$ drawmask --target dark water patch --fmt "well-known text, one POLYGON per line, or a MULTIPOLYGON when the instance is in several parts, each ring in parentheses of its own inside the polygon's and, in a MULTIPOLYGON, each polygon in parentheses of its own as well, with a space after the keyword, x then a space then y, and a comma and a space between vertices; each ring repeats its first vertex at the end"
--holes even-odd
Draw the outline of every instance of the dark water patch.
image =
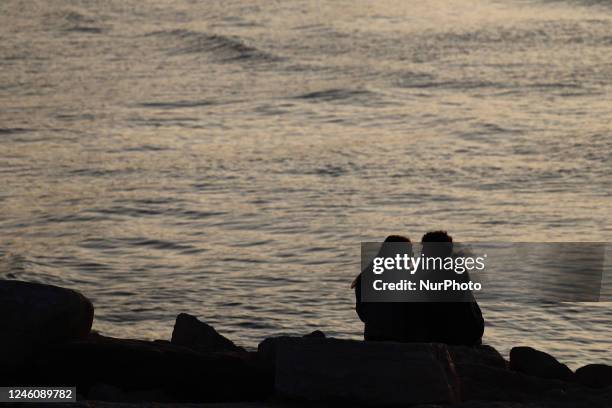
POLYGON ((394 81, 395 86, 402 88, 410 88, 415 87, 414 85, 433 83, 435 83, 436 77, 435 75, 429 73, 419 72, 404 72, 397 75, 397 77, 394 81))
MULTIPOLYGON (((585 7, 593 7, 612 8, 612 2, 609 0, 539 0, 545 3, 562 3, 582 6, 585 7)), ((600 20, 590 19, 592 20, 586 20, 590 22, 595 21, 602 21, 600 20)))
POLYGON ((327 101, 348 99, 352 97, 361 95, 368 94, 368 92, 359 90, 343 89, 329 89, 324 91, 320 91, 310 92, 302 95, 296 96, 296 99, 311 99, 327 101))
POLYGON ((65 214, 63 215, 50 215, 44 216, 40 218, 38 223, 44 225, 51 223, 65 223, 84 222, 99 221, 105 218, 98 215, 76 214, 65 214))
MULTIPOLYGON (((216 191, 223 191, 227 189, 227 186, 222 184, 217 183, 203 182, 199 182, 192 184, 192 188, 193 188, 198 191, 207 191, 211 192, 216 191)), ((236 179, 236 177, 232 177, 230 176, 225 178, 227 179, 225 180, 232 179, 236 179)))
POLYGON ((143 247, 155 249, 160 250, 168 250, 181 252, 182 251, 187 251, 196 249, 194 246, 187 244, 180 243, 172 241, 156 239, 140 238, 123 238, 115 239, 118 243, 135 247, 143 247))
POLYGON ((266 323, 265 321, 255 321, 257 322, 250 321, 246 321, 244 322, 240 322, 236 323, 236 326, 243 328, 250 329, 274 329, 276 328, 274 324, 270 323, 266 323))
POLYGON ((120 169, 96 169, 82 168, 68 171, 67 174, 68 176, 101 177, 122 175, 131 174, 138 172, 138 170, 130 168, 120 169))
POLYGON ((98 34, 104 32, 103 28, 98 27, 88 26, 76 26, 65 29, 66 32, 84 33, 93 34, 98 34))
POLYGON ((526 86, 526 87, 539 89, 566 89, 568 88, 573 89, 577 89, 583 87, 579 84, 575 83, 553 82, 549 82, 551 83, 534 83, 527 85, 526 86))
POLYGON ((524 25, 516 25, 512 27, 504 27, 496 26, 467 31, 457 30, 433 33, 426 37, 422 38, 424 42, 447 51, 452 50, 456 52, 456 47, 460 47, 461 51, 466 53, 482 51, 482 47, 498 47, 501 43, 505 48, 516 47, 522 49, 526 46, 537 47, 544 45, 586 43, 592 43, 594 39, 597 40, 597 35, 593 35, 593 31, 607 33, 608 23, 603 21, 586 25, 579 22, 569 21, 557 21, 542 20, 524 25))
MULTIPOLYGON (((135 248, 138 250, 144 248, 163 251, 172 251, 178 254, 184 255, 188 255, 196 253, 205 252, 206 250, 184 242, 179 242, 168 240, 157 239, 142 237, 133 237, 128 238, 89 238, 80 242, 80 247, 90 249, 101 250, 120 251, 133 254, 135 248)), ((144 272, 156 268, 164 269, 168 267, 169 263, 163 263, 158 265, 149 265, 144 272)))
POLYGON ((169 55, 175 56, 189 54, 207 54, 212 56, 222 62, 247 61, 274 62, 282 59, 248 44, 239 37, 214 34, 182 29, 175 30, 165 30, 153 32, 145 35, 148 37, 158 38, 164 41, 164 47, 167 51, 169 55))
POLYGON ((525 29, 497 27, 493 29, 480 29, 472 31, 451 31, 439 33, 432 33, 429 41, 435 44, 457 44, 461 43, 494 44, 505 43, 536 42, 540 43, 548 40, 553 37, 553 33, 545 30, 529 27, 525 29))
POLYGON ((180 100, 178 101, 173 101, 165 102, 161 101, 149 102, 140 103, 138 106, 146 108, 173 109, 187 108, 204 107, 216 105, 221 104, 217 101, 209 100, 180 100))
POLYGON ((163 146, 146 144, 144 145, 143 145, 121 149, 122 152, 146 152, 150 151, 154 152, 172 150, 171 148, 163 146))
POLYGON ((297 62, 295 63, 290 63, 283 66, 282 68, 284 71, 296 73, 306 73, 310 74, 317 73, 334 73, 338 71, 336 67, 319 64, 309 63, 297 62))
POLYGON ((35 129, 23 128, 18 128, 20 127, 14 128, 6 128, 0 127, 0 136, 3 135, 21 134, 24 133, 35 131, 35 129))
POLYGON ((63 113, 61 114, 56 114, 55 117, 60 120, 70 122, 74 122, 76 123, 84 121, 92 121, 96 119, 95 115, 91 114, 67 114, 63 113))
POLYGON ((97 19, 80 12, 72 10, 66 11, 61 10, 51 13, 49 13, 45 16, 46 26, 52 29, 56 29, 65 33, 92 34, 99 34, 105 32, 106 28, 102 27, 97 19))
POLYGON ((196 118, 165 118, 153 117, 149 118, 137 117, 130 117, 127 121, 135 126, 139 127, 160 128, 175 127, 179 127, 187 129, 202 129, 205 127, 199 124, 200 119, 196 118))
POLYGON ((265 259, 245 258, 227 257, 226 258, 222 258, 218 259, 223 263, 233 263, 231 262, 240 263, 263 264, 269 262, 265 259))
POLYGON ((266 105, 262 105, 255 107, 254 111, 259 114, 269 116, 277 116, 286 114, 290 112, 290 110, 288 109, 284 109, 279 106, 271 104, 264 104, 266 105))
POLYGON ((484 88, 503 89, 509 87, 509 85, 488 81, 466 80, 430 81, 426 76, 421 78, 414 78, 411 80, 402 81, 397 84, 398 87, 405 88, 441 89, 448 90, 470 90, 484 88))
POLYGON ((275 242, 272 240, 257 240, 259 241, 238 242, 237 242, 229 244, 233 247, 242 247, 240 248, 253 247, 267 245, 273 244, 275 242))
POLYGON ((93 262, 80 262, 82 263, 78 263, 74 264, 74 267, 80 270, 91 272, 104 271, 109 271, 113 269, 113 267, 109 265, 93 262))
POLYGON ((207 249, 201 248, 194 248, 190 249, 186 249, 179 252, 183 255, 191 255, 200 254, 208 251, 207 249))
POLYGON ((519 129, 514 129, 506 127, 504 127, 494 123, 483 123, 479 125, 483 130, 484 132, 489 133, 493 132, 494 133, 511 133, 516 134, 523 133, 523 130, 519 129))
POLYGON ((114 202, 119 202, 135 204, 146 205, 161 205, 171 203, 176 203, 177 201, 181 201, 180 199, 168 197, 156 197, 152 198, 144 198, 122 199, 118 199, 114 202))
POLYGON ((57 11, 57 12, 46 15, 50 18, 56 18, 75 24, 90 24, 96 22, 93 18, 85 15, 76 11, 57 11))
POLYGON ((331 251, 336 249, 335 248, 323 247, 310 247, 305 249, 305 252, 311 252, 309 253, 316 252, 333 252, 331 251))
POLYGON ((202 211, 192 210, 178 209, 173 211, 176 215, 180 217, 185 218, 192 220, 204 219, 205 218, 223 216, 227 214, 227 212, 221 211, 202 211))
POLYGON ((157 216, 163 213, 164 211, 163 209, 153 208, 141 208, 137 207, 117 206, 110 206, 110 207, 91 210, 97 213, 107 215, 118 215, 135 217, 150 216, 157 216))
POLYGON ((246 20, 242 17, 238 16, 227 16, 222 19, 222 23, 216 23, 211 26, 216 27, 240 27, 247 28, 258 27, 262 27, 263 25, 255 21, 246 20))
POLYGON ((295 99, 311 100, 316 101, 340 101, 360 97, 373 95, 373 93, 366 90, 337 89, 330 89, 328 90, 318 91, 306 93, 295 97, 295 99))
POLYGON ((347 169, 344 168, 339 166, 331 165, 327 165, 327 166, 319 168, 314 170, 312 174, 319 175, 323 176, 338 177, 346 173, 347 169))

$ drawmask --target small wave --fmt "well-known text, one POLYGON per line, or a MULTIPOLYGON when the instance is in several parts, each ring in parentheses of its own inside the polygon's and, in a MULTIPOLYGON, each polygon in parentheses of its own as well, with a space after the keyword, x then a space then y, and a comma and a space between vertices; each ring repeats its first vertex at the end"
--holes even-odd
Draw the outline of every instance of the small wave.
POLYGON ((74 24, 90 24, 95 22, 94 19, 85 15, 75 11, 69 11, 65 12, 59 12, 55 15, 61 18, 74 24))
POLYGON ((128 238, 123 240, 130 245, 138 247, 149 247, 154 249, 163 250, 173 250, 186 251, 196 249, 191 245, 187 244, 183 244, 171 241, 165 240, 156 239, 136 238, 128 238))
POLYGON ((122 151, 127 152, 143 152, 150 151, 154 152, 161 151, 171 150, 170 148, 162 146, 148 144, 145 144, 141 145, 128 148, 123 149, 122 151))
POLYGON ((358 99, 369 98, 376 95, 373 92, 361 89, 329 89, 326 90, 311 92, 297 96, 296 99, 331 102, 334 101, 341 101, 353 99, 358 99))
POLYGON ((57 28, 65 32, 85 33, 92 34, 98 34, 104 32, 104 28, 100 26, 98 21, 92 17, 86 15, 72 10, 68 11, 60 11, 48 14, 47 16, 48 26, 57 28))
POLYGON ((73 26, 75 27, 70 27, 65 30, 67 32, 90 33, 93 34, 98 34, 103 32, 104 30, 103 29, 99 27, 85 26, 73 26))
POLYGON ((465 90, 485 88, 502 89, 507 88, 503 84, 495 83, 495 82, 471 80, 453 80, 445 81, 415 80, 411 82, 408 81, 400 83, 399 87, 403 88, 442 89, 461 90, 465 90))
POLYGON ((145 36, 159 38, 164 40, 164 46, 168 48, 169 55, 199 54, 211 54, 215 56, 220 60, 224 62, 241 61, 274 61, 280 59, 272 55, 253 46, 247 44, 241 38, 234 36, 228 36, 181 29, 167 30, 152 32, 145 36))
POLYGON ((13 134, 17 134, 24 133, 32 131, 32 129, 24 128, 0 128, 0 135, 6 134, 5 135, 13 134))
POLYGON ((138 106, 146 108, 171 109, 191 108, 213 106, 219 104, 219 102, 211 100, 181 100, 177 101, 164 101, 144 102, 139 104, 138 106))
POLYGON ((347 169, 343 168, 343 167, 331 165, 329 165, 316 169, 313 173, 313 174, 323 176, 338 177, 346 173, 347 173, 347 169))

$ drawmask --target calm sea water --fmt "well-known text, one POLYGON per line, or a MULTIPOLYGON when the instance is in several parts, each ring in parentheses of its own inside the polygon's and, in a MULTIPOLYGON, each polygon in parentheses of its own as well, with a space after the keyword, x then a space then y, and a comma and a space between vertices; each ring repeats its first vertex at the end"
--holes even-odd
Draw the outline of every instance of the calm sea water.
MULTIPOLYGON (((354 312, 350 282, 359 269, 360 240, 381 240, 389 233, 403 233, 417 240, 428 229, 445 228, 459 241, 611 241, 612 133, 612 6, 603 1, 436 0, 432 1, 134 1, 4 0, 0 5, 0 276, 51 283, 79 289, 93 300, 96 308, 95 328, 110 335, 168 339, 176 313, 189 311, 250 348, 267 335, 282 333, 303 334, 316 328, 344 338, 358 338, 362 327, 354 312)), ((574 367, 587 362, 612 362, 612 312, 609 303, 532 306, 493 303, 482 305, 487 322, 485 341, 505 352, 514 345, 531 345, 550 352, 574 367)))

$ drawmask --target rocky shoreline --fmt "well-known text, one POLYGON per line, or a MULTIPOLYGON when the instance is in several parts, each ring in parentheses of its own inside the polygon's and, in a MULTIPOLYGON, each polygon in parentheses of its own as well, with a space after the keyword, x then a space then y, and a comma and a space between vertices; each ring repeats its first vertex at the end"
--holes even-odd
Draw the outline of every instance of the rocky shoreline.
POLYGON ((327 338, 319 331, 300 337, 278 337, 263 339, 256 351, 248 351, 221 335, 211 326, 186 313, 177 316, 171 340, 149 341, 106 337, 91 331, 95 309, 90 301, 76 291, 53 286, 16 281, 4 280, 0 282, 1 324, 4 330, 0 343, 0 386, 77 386, 77 405, 90 406, 168 404, 220 404, 224 406, 316 406, 521 407, 612 407, 612 366, 592 364, 573 371, 550 355, 529 347, 513 347, 507 360, 491 346, 466 347, 441 344, 373 342, 327 338))

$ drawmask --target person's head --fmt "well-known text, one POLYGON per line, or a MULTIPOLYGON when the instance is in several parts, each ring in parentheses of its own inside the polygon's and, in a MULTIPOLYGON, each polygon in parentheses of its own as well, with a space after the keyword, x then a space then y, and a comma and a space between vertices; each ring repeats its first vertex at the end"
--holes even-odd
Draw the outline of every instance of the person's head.
POLYGON ((400 235, 390 235, 385 239, 381 248, 380 255, 391 256, 397 254, 403 254, 405 253, 412 257, 412 246, 411 241, 408 237, 400 235), (384 245, 389 244, 391 245, 384 245))
POLYGON ((453 241, 451 236, 445 231, 439 230, 437 231, 431 231, 424 234, 421 240, 423 249, 423 254, 427 256, 444 258, 452 256, 453 246, 453 241))
POLYGON ((391 242, 402 242, 411 243, 411 240, 407 237, 400 235, 390 235, 385 239, 384 243, 391 242))

